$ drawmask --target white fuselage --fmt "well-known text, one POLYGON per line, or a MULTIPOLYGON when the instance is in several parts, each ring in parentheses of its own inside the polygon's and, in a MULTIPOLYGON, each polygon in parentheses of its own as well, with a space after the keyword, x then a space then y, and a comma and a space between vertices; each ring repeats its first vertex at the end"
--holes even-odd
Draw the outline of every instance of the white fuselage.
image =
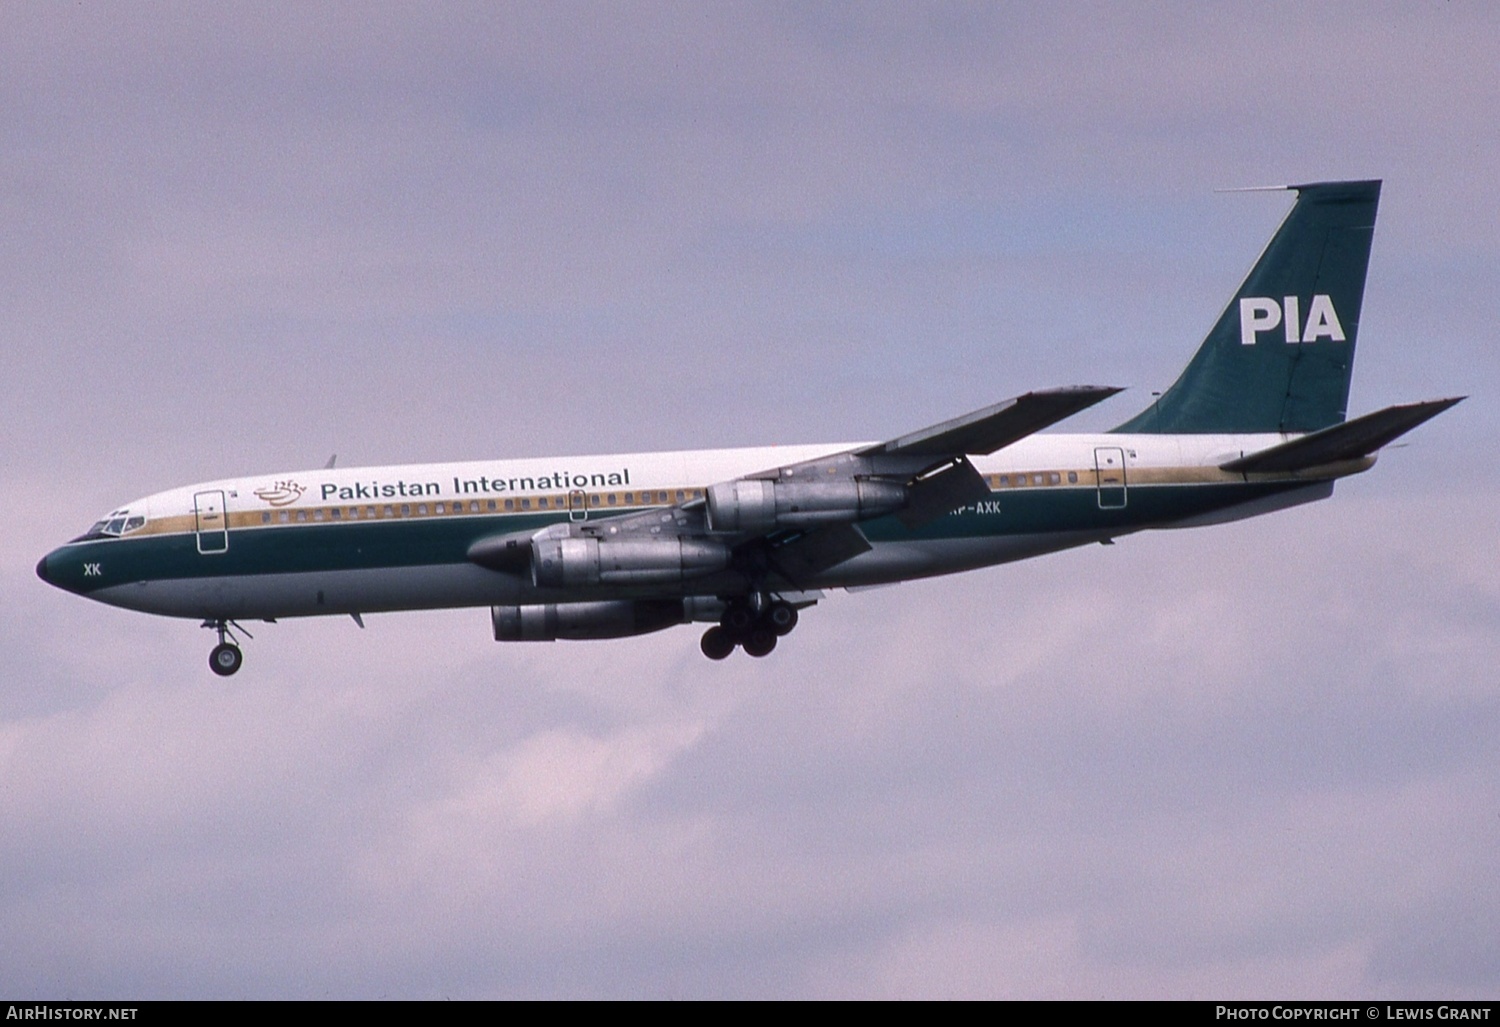
MULTIPOLYGON (((84 592, 104 602, 153 613, 196 618, 253 618, 522 603, 554 603, 661 594, 662 589, 594 586, 585 591, 539 588, 527 575, 499 573, 463 559, 461 546, 440 541, 455 532, 459 541, 563 520, 592 521, 623 513, 693 501, 709 486, 853 448, 851 444, 816 445, 310 470, 206 482, 150 495, 114 513, 145 520, 133 533, 73 544, 71 557, 100 580, 84 592), (117 556, 151 541, 160 549, 159 560, 134 561, 118 580, 110 578, 117 556), (415 558, 413 549, 431 547, 433 559, 415 558)), ((960 508, 929 531, 869 530, 871 548, 804 583, 808 589, 859 586, 954 572, 1049 552, 1150 527, 1228 520, 1323 497, 1331 491, 1331 474, 1267 484, 1219 470, 1218 464, 1286 440, 1283 435, 1055 435, 1034 435, 974 463, 990 484, 991 499, 960 508), (1168 494, 1201 501, 1167 502, 1168 494)), ((735 586, 722 575, 685 583, 675 594, 722 594, 735 586)))

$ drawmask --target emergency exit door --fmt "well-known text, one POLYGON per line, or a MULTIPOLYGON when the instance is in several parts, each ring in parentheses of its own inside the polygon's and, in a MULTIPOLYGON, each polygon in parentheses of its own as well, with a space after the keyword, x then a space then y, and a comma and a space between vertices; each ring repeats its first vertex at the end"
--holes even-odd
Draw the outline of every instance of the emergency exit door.
POLYGON ((1126 507, 1127 497, 1127 488, 1124 450, 1117 447, 1097 447, 1095 451, 1098 503, 1100 509, 1119 509, 1126 507))
POLYGON ((219 489, 196 493, 194 497, 198 551, 202 554, 215 554, 227 551, 227 521, 224 492, 219 489))

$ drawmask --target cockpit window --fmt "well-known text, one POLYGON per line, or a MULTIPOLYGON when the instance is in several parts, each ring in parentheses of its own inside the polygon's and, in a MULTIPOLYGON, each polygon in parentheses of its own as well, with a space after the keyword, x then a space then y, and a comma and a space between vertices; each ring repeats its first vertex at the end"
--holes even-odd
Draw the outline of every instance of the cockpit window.
POLYGON ((75 542, 97 539, 118 537, 137 530, 145 525, 147 519, 142 515, 132 515, 128 509, 115 511, 93 524, 86 533, 73 540, 75 542))

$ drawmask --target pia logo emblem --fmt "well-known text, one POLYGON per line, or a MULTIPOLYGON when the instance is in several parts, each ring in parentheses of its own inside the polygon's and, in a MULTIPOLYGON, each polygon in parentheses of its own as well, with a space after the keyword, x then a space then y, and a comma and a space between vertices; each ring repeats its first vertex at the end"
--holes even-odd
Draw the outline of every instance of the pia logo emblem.
POLYGON ((1244 297, 1239 300, 1242 345, 1255 345, 1259 333, 1271 331, 1282 326, 1284 341, 1289 344, 1311 343, 1322 337, 1339 343, 1346 340, 1345 333, 1329 294, 1317 294, 1312 297, 1305 322, 1301 319, 1299 296, 1288 296, 1279 301, 1268 297, 1244 297))
POLYGON ((292 480, 276 481, 273 485, 255 490, 253 494, 274 507, 278 507, 290 504, 296 501, 305 491, 304 487, 292 480))

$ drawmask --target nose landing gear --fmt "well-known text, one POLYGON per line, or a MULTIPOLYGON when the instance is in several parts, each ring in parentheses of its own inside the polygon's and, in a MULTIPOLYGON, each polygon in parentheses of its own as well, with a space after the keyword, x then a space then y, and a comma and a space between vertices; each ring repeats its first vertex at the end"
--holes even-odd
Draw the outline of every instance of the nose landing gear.
POLYGON ((236 622, 225 619, 205 620, 201 627, 216 630, 219 642, 211 651, 209 658, 209 666, 216 675, 227 677, 237 672, 243 664, 243 655, 233 632, 237 630, 244 634, 246 638, 254 638, 249 632, 236 622))
POLYGON ((736 647, 741 647, 750 656, 760 658, 768 655, 775 649, 779 638, 789 633, 798 624, 799 616, 796 608, 783 600, 769 600, 765 595, 757 595, 748 600, 735 600, 728 605, 719 624, 708 629, 703 635, 700 646, 705 656, 715 661, 727 658, 736 647))

